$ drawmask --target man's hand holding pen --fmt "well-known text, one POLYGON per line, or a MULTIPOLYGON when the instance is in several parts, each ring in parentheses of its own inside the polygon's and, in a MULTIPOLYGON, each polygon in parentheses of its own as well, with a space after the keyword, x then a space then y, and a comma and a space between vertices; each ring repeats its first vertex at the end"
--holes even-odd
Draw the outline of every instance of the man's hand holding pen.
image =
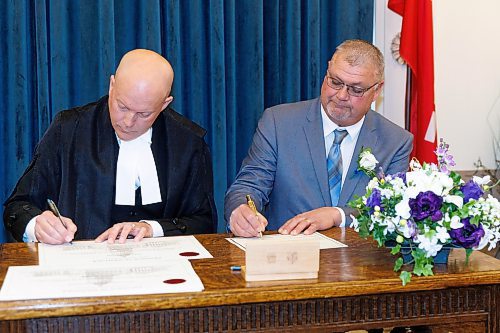
POLYGON ((77 230, 77 227, 70 218, 60 216, 60 218, 50 210, 43 211, 43 213, 36 217, 35 231, 35 235, 38 241, 47 244, 61 244, 68 243, 72 241, 77 230))
POLYGON ((260 232, 261 233, 264 231, 268 223, 267 219, 263 215, 258 212, 254 212, 254 210, 247 204, 242 204, 235 209, 231 214, 230 219, 230 227, 232 232, 235 236, 248 237, 258 237, 260 232))

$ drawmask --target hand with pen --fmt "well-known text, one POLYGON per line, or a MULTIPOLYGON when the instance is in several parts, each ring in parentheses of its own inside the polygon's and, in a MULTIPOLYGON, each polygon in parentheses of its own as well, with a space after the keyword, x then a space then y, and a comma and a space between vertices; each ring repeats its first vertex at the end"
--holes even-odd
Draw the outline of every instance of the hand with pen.
POLYGON ((49 210, 46 210, 36 217, 35 222, 35 237, 39 242, 49 244, 59 244, 68 243, 72 241, 77 230, 77 227, 71 219, 60 215, 59 211, 55 205, 51 200, 48 200, 49 206, 49 210))
POLYGON ((268 223, 267 219, 261 214, 256 210, 255 205, 252 200, 247 198, 247 204, 242 204, 235 209, 233 211, 230 216, 230 220, 229 222, 231 231, 235 236, 246 237, 261 237, 262 233, 265 229, 268 223))

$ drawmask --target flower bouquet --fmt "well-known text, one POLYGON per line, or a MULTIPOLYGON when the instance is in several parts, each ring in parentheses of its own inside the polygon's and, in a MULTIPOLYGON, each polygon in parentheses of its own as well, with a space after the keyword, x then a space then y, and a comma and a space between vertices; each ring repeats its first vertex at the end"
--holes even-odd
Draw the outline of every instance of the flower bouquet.
POLYGON ((411 254, 409 263, 413 263, 413 269, 405 269, 403 258, 399 257, 395 262, 394 271, 401 271, 400 278, 404 286, 410 281, 412 274, 423 276, 433 275, 434 260, 443 247, 450 245, 466 249, 467 261, 472 251, 481 249, 488 246, 490 250, 496 246, 500 239, 500 202, 490 195, 483 197, 484 193, 489 190, 490 177, 474 177, 469 182, 464 182, 459 175, 448 168, 455 165, 452 156, 448 154, 448 145, 441 140, 436 152, 438 164, 421 164, 415 159, 410 162, 410 171, 391 175, 375 174, 375 167, 378 162, 368 147, 363 149, 358 160, 359 169, 372 178, 366 188, 366 194, 350 202, 349 206, 356 209, 360 214, 353 216, 352 227, 364 238, 371 236, 381 247, 392 242, 393 246, 391 251, 393 255, 404 254, 403 244, 409 246, 411 254))

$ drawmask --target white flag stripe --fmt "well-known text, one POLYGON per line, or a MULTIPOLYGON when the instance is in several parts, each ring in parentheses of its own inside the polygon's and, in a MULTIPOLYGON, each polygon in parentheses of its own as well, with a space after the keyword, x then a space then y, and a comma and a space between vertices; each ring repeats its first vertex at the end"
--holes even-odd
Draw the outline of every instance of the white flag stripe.
POLYGON ((433 143, 435 142, 436 134, 436 126, 435 111, 433 111, 427 129, 424 139, 429 142, 433 143))

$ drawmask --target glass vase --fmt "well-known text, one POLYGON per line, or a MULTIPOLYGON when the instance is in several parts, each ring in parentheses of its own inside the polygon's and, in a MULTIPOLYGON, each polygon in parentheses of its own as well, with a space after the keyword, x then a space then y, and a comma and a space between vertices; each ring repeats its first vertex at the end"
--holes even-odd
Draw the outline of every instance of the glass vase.
MULTIPOLYGON (((445 244, 442 248, 434 257, 434 264, 447 264, 449 255, 451 249, 458 247, 450 244, 445 244)), ((400 252, 402 256, 404 265, 410 263, 413 261, 413 257, 411 253, 412 249, 418 247, 416 243, 411 245, 407 242, 404 242, 401 244, 401 248, 400 252)), ((389 248, 393 248, 397 243, 391 240, 385 243, 385 246, 389 248)))

